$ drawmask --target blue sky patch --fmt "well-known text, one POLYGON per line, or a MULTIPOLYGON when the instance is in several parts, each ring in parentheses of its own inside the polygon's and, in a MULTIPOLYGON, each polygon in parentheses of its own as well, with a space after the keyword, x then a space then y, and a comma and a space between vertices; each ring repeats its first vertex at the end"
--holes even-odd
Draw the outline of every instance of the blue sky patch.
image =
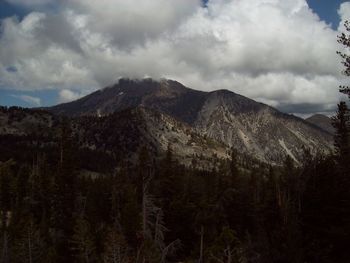
POLYGON ((310 7, 314 12, 318 14, 321 19, 325 21, 329 24, 331 24, 333 29, 337 29, 339 24, 340 20, 339 16, 337 12, 341 4, 348 1, 342 0, 307 0, 308 3, 310 7))
POLYGON ((26 10, 22 8, 12 5, 6 2, 7 1, 0 0, 0 19, 3 18, 14 16, 18 16, 20 18, 24 17, 25 15, 29 13, 29 10, 26 10))
POLYGON ((10 66, 6 68, 6 71, 12 73, 16 73, 18 71, 16 67, 14 66, 10 66))
POLYGON ((28 107, 49 106, 54 105, 58 103, 57 99, 58 97, 58 90, 51 90, 33 91, 27 92, 15 90, 6 90, 0 89, 0 105, 5 106, 12 106, 14 105, 24 107, 28 107), (40 101, 40 105, 37 104, 37 101, 40 101), (32 100, 28 100, 28 98, 33 98, 32 100))

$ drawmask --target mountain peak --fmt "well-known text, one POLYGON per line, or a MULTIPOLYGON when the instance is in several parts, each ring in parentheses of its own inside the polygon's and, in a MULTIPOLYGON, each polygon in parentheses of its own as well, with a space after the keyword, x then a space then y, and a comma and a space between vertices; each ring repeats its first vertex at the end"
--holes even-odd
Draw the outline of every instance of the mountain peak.
MULTIPOLYGON (((164 79, 160 80, 146 79, 139 80, 129 79, 120 79, 118 83, 106 89, 93 93, 74 102, 58 105, 49 109, 55 113, 72 116, 93 115, 107 115, 127 109, 142 107, 168 116, 190 127, 195 131, 223 143, 228 147, 235 147, 239 152, 249 154, 263 161, 275 163, 280 163, 282 155, 288 155, 297 161, 302 159, 302 148, 309 148, 312 152, 329 151, 332 147, 332 135, 301 119, 282 113, 271 107, 230 91, 226 90, 220 90, 209 92, 195 90, 188 88, 176 81, 164 79)), ((153 114, 144 114, 145 119, 154 120, 153 114)))
POLYGON ((332 120, 328 116, 321 114, 315 114, 310 117, 304 120, 306 121, 330 133, 330 134, 334 134, 334 128, 332 125, 332 120))

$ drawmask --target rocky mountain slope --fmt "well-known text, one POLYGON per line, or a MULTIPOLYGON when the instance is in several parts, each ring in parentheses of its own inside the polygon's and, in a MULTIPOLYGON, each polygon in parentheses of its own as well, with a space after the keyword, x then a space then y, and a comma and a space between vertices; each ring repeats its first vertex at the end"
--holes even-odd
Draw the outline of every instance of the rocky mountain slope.
POLYGON ((9 135, 26 136, 34 134, 40 134, 43 136, 49 132, 48 128, 50 128, 54 125, 55 119, 53 115, 48 112, 43 111, 39 110, 34 110, 24 109, 17 107, 12 107, 9 109, 0 106, 0 135, 9 135))
POLYGON ((303 148, 310 149, 312 153, 327 151, 330 149, 331 136, 323 131, 306 123, 297 117, 281 113, 275 109, 227 91, 220 91, 211 93, 200 111, 195 125, 201 134, 206 134, 214 139, 222 141, 235 148, 240 152, 246 152, 263 161, 280 163, 286 154, 297 162, 301 160, 303 153, 303 148))
POLYGON ((199 162, 198 166, 205 168, 209 167, 212 160, 216 158, 229 158, 228 153, 225 145, 208 138, 203 137, 194 131, 190 126, 162 113, 147 108, 141 107, 132 108, 101 117, 91 116, 80 117, 73 119, 73 129, 80 146, 112 153, 117 156, 117 159, 127 159, 135 162, 141 147, 146 147, 150 152, 152 157, 156 158, 164 156, 165 152, 170 148, 176 158, 183 164, 190 165, 193 159, 197 159, 199 162))
POLYGON ((316 114, 304 120, 332 134, 334 134, 335 130, 333 126, 332 125, 332 119, 327 116, 320 114, 316 114))
MULTIPOLYGON (((116 164, 127 161, 135 163, 142 147, 146 147, 155 161, 164 156, 169 147, 176 159, 187 166, 194 165, 193 160, 197 160, 196 167, 207 169, 212 167, 216 159, 225 159, 229 157, 228 150, 224 144, 199 134, 189 125, 160 112, 139 106, 135 108, 131 108, 103 116, 81 116, 68 119, 70 133, 73 141, 79 149, 84 149, 110 154, 114 159, 116 164)), ((0 150, 37 146, 37 144, 59 146, 62 127, 67 126, 67 119, 63 119, 44 111, 18 108, 0 108, 0 150)))
POLYGON ((229 147, 233 147, 240 152, 248 154, 263 161, 280 164, 285 155, 289 155, 297 162, 301 161, 304 147, 310 149, 312 153, 322 152, 329 153, 332 148, 332 135, 320 128, 294 116, 282 113, 271 107, 226 90, 221 90, 210 92, 203 92, 190 89, 175 81, 167 80, 155 81, 151 79, 137 80, 122 79, 115 85, 95 92, 76 101, 55 106, 49 109, 53 113, 71 116, 83 116, 90 115, 101 116, 133 107, 143 106, 166 114, 188 125, 194 130, 200 134, 222 142, 229 147))
POLYGON ((160 111, 177 118, 180 120, 190 124, 194 122, 198 113, 205 101, 207 93, 190 89, 175 81, 165 80, 158 82, 151 79, 137 80, 121 79, 116 85, 102 89, 75 101, 68 103, 62 104, 49 108, 50 111, 57 114, 61 114, 71 116, 96 115, 100 116, 134 107, 143 106, 160 111))

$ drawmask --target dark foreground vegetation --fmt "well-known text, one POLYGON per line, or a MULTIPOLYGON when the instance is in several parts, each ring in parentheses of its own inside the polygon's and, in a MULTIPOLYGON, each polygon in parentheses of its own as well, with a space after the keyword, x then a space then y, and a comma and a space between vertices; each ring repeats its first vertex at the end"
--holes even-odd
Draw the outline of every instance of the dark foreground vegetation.
POLYGON ((68 123, 62 124, 60 136, 56 143, 37 146, 33 137, 30 146, 10 137, 0 137, 0 262, 87 262, 233 262, 349 262, 350 226, 350 181, 348 131, 340 129, 342 114, 340 110, 334 124, 338 130, 336 137, 337 154, 326 157, 313 157, 305 150, 304 162, 298 166, 287 156, 282 167, 271 167, 260 164, 252 164, 246 169, 236 154, 232 154, 232 160, 216 161, 215 168, 210 171, 196 170, 195 165, 186 168, 176 161, 170 147, 165 157, 160 161, 155 161, 145 147, 140 151, 138 163, 121 165, 116 169, 114 163, 118 163, 113 157, 99 152, 79 149, 72 138, 68 123))

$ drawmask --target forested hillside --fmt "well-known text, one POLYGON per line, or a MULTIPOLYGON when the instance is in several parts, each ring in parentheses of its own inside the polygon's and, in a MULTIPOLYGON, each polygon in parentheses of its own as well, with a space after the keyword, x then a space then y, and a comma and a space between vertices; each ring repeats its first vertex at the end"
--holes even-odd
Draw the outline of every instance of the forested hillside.
MULTIPOLYGON (((73 131, 74 127, 69 119, 60 122, 53 117, 52 127, 48 133, 44 127, 39 131, 31 126, 31 134, 1 135, 0 168, 1 250, 1 262, 314 262, 348 262, 349 254, 347 247, 350 241, 349 165, 342 161, 341 150, 332 156, 312 156, 305 148, 303 163, 297 166, 290 157, 284 157, 283 166, 272 166, 256 162, 247 163, 234 150, 229 159, 213 159, 213 167, 209 170, 198 169, 195 158, 191 166, 184 166, 175 159, 171 145, 161 160, 155 160, 147 146, 139 149, 136 163, 127 162, 116 165, 117 157, 97 150, 80 148, 73 131)), ((39 111, 40 119, 47 115, 39 111)))

